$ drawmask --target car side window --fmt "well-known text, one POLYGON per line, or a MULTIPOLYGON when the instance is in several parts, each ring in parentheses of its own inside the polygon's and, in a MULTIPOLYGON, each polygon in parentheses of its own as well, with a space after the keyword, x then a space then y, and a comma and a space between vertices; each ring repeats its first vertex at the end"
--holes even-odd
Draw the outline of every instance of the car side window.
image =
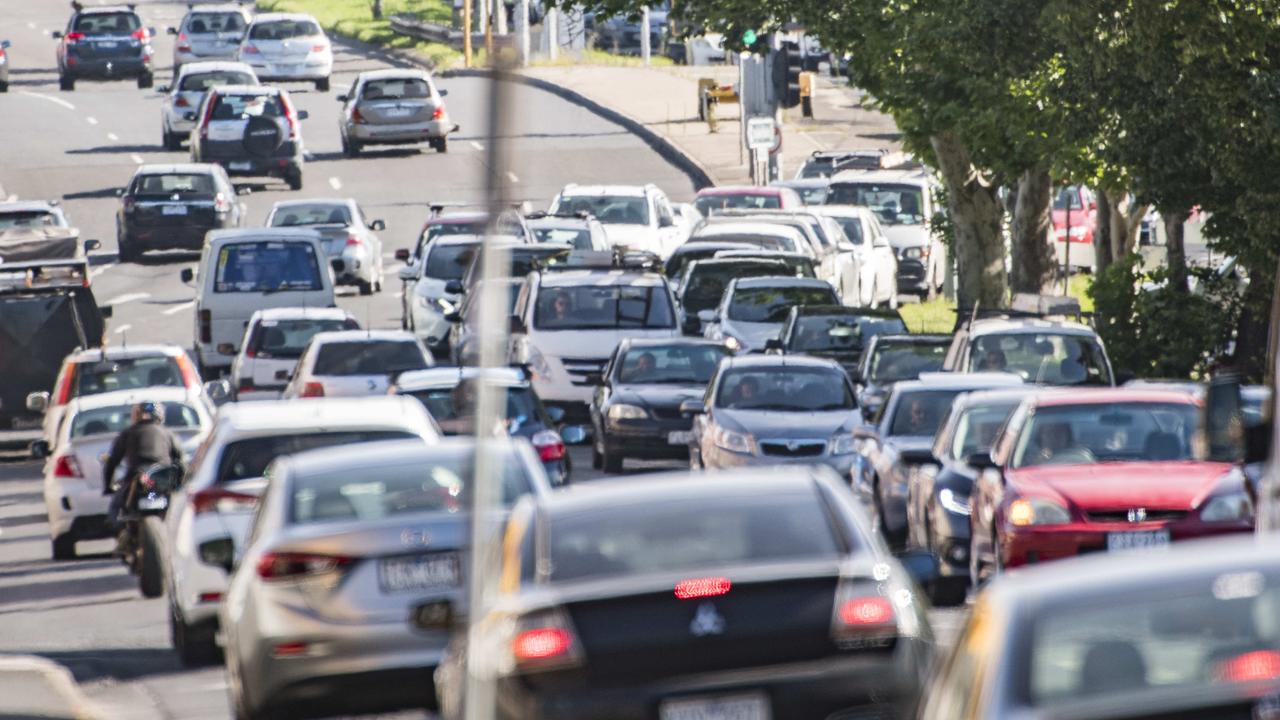
POLYGON ((657 213, 661 223, 667 225, 674 224, 674 215, 669 203, 666 198, 660 196, 656 198, 657 213))

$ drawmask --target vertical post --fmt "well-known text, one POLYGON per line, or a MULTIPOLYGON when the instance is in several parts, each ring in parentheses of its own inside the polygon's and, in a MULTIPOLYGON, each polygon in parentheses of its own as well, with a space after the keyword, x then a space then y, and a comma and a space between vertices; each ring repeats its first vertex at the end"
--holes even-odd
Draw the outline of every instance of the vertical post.
POLYGON ((480 0, 483 4, 483 11, 481 14, 484 19, 483 26, 483 30, 485 37, 485 42, 486 62, 492 64, 493 47, 494 19, 492 15, 494 4, 501 0, 480 0))
POLYGON ((499 35, 507 35, 509 31, 507 20, 505 0, 494 0, 493 5, 495 33, 499 35))
POLYGON ((462 25, 463 35, 464 67, 471 68, 473 61, 472 34, 472 15, 473 9, 472 0, 463 0, 463 21, 462 25))
POLYGON ((651 47, 650 26, 650 10, 647 4, 642 8, 641 17, 640 47, 642 63, 647 66, 650 64, 651 47))
POLYGON ((519 0, 516 6, 516 12, 518 16, 515 20, 519 29, 520 47, 520 63, 527 66, 531 61, 529 10, 529 0, 519 0))
POLYGON ((1067 185, 1065 191, 1065 225, 1064 248, 1064 269, 1063 292, 1063 296, 1069 296, 1069 286, 1071 271, 1070 260, 1071 248, 1072 206, 1075 195, 1071 185, 1067 185))
POLYGON ((557 60, 559 41, 558 37, 559 23, 559 13, 557 7, 549 7, 545 13, 543 22, 544 26, 544 35, 548 40, 548 47, 547 51, 549 60, 553 62, 557 60))

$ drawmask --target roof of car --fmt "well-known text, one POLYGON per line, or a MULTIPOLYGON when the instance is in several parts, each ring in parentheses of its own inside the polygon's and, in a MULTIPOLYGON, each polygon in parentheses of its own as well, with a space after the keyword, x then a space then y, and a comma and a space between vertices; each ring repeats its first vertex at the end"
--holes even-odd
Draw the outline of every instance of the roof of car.
POLYGON ((831 284, 825 280, 814 278, 804 278, 780 276, 767 276, 769 277, 736 278, 732 281, 737 289, 747 289, 777 287, 823 287, 827 289, 832 289, 831 284))
POLYGON ((228 71, 232 70, 254 72, 251 66, 246 63, 234 61, 227 61, 201 61, 184 63, 178 71, 178 75, 186 75, 203 72, 228 71))
POLYGON ((241 11, 248 15, 248 10, 243 4, 226 2, 227 3, 200 3, 198 2, 190 6, 189 13, 225 11, 241 11))
POLYGON ((826 177, 818 177, 814 178, 800 178, 789 180, 782 180, 774 181, 770 186, 777 187, 782 187, 794 189, 805 189, 825 187, 830 184, 830 179, 826 177))
POLYGON ((792 368, 829 368, 844 374, 844 369, 835 360, 813 356, 799 354, 781 355, 771 355, 752 353, 750 354, 732 356, 722 360, 726 369, 792 368))
POLYGON ((803 239, 804 235, 800 230, 790 225, 773 220, 765 221, 746 221, 736 219, 732 222, 717 222, 705 224, 697 230, 697 238, 726 235, 783 236, 795 239, 803 239))
POLYGON ((892 342, 899 343, 915 343, 926 344, 949 345, 952 340, 952 335, 934 334, 881 334, 873 337, 872 341, 878 343, 892 342))
POLYGON ((354 204, 354 200, 350 198, 323 198, 316 198, 281 200, 274 203, 273 209, 280 208, 314 205, 336 205, 349 206, 354 204))
POLYGON ((82 7, 76 10, 75 15, 105 14, 114 13, 128 13, 137 14, 136 8, 126 5, 107 5, 109 6, 82 7))
POLYGON ((483 237, 478 235, 470 234, 454 234, 441 236, 432 241, 431 246, 464 245, 477 245, 483 242, 483 237))
POLYGON ((851 307, 842 305, 798 305, 793 308, 793 312, 802 317, 829 316, 869 317, 899 319, 901 317, 897 310, 881 308, 851 307))
POLYGON ((926 186, 932 184, 930 176, 924 171, 919 168, 909 168, 907 169, 861 170, 854 169, 841 171, 835 174, 830 180, 831 184, 843 183, 862 184, 912 184, 926 186))
POLYGON ((789 271, 789 267, 782 258, 777 258, 754 256, 724 257, 714 256, 710 258, 695 259, 686 266, 690 268, 697 268, 701 270, 710 269, 717 269, 727 266, 740 266, 746 264, 753 264, 778 267, 789 271))
POLYGON ((699 240, 692 242, 686 242, 673 250, 672 256, 693 252, 704 252, 713 254, 721 250, 758 250, 759 247, 750 243, 708 240, 699 240))
POLYGON ((287 20, 308 20, 316 23, 315 19, 311 14, 302 13, 275 12, 271 13, 261 13, 256 15, 253 19, 254 24, 267 22, 287 20))
POLYGON ((972 390, 1023 385, 1021 377, 1013 373, 987 372, 961 373, 933 372, 920 374, 920 379, 899 382, 894 385, 894 393, 901 393, 917 391, 957 389, 962 390, 972 390))
POLYGON ((1058 388, 1038 394, 1032 403, 1039 407, 1074 405, 1106 405, 1118 403, 1178 403, 1198 405, 1200 401, 1193 395, 1183 390, 1175 389, 1129 388, 1093 387, 1095 388, 1058 388))
POLYGON ((546 215, 548 216, 527 219, 528 226, 536 228, 573 228, 586 229, 591 227, 592 219, 574 216, 556 215, 546 215))
POLYGON ((874 211, 867 207, 860 205, 820 205, 812 208, 815 213, 829 217, 862 217, 874 211))
POLYGON ((279 94, 283 92, 281 88, 270 85, 256 85, 234 84, 220 86, 209 89, 220 95, 272 95, 279 94))
POLYGON ((564 187, 561 192, 561 196, 628 196, 641 197, 645 196, 648 190, 648 186, 638 185, 581 185, 571 184, 564 187))
POLYGON ((782 195, 782 188, 771 186, 732 185, 730 186, 719 186, 703 188, 697 192, 696 197, 721 196, 765 196, 776 197, 782 195))
POLYGON ((312 336, 311 343, 316 346, 328 343, 343 343, 377 341, 417 342, 416 337, 409 331, 394 329, 360 329, 358 330, 343 330, 319 332, 312 336))
POLYGON ((68 356, 68 361, 76 363, 85 362, 96 362, 104 359, 127 359, 131 358, 165 356, 175 357, 184 354, 185 350, 177 345, 153 344, 132 344, 127 346, 110 346, 78 351, 68 356))
POLYGON ((611 286, 626 285, 653 287, 665 285, 666 277, 655 272, 636 270, 613 269, 560 270, 541 274, 541 287, 565 287, 591 285, 602 286, 611 286))
POLYGON ((965 393, 956 400, 955 407, 960 408, 996 404, 1018 403, 1029 395, 1045 391, 1041 387, 1033 385, 1023 385, 1023 386, 981 390, 965 393))
POLYGON ((431 78, 430 74, 424 70, 409 68, 384 68, 386 69, 371 70, 362 72, 358 75, 358 79, 364 81, 373 80, 407 78, 423 79, 426 80, 431 78))
MULTIPOLYGON (((470 437, 448 437, 429 444, 411 439, 378 441, 376 445, 376 464, 398 463, 428 468, 434 464, 435 459, 443 457, 472 456, 476 445, 475 439, 470 437)), ((348 447, 320 447, 288 456, 285 462, 290 474, 327 473, 348 471, 355 478, 370 466, 370 459, 365 453, 351 452, 348 447)), ((486 440, 487 447, 514 451, 523 440, 496 437, 486 440)), ((538 495, 544 494, 547 488, 546 484, 535 476, 530 478, 538 495)), ((411 398, 401 398, 414 403, 419 402, 411 398)))
POLYGON ((336 319, 341 320, 353 317, 346 310, 336 307, 329 308, 313 307, 280 307, 256 310, 250 321, 298 319, 336 319))
POLYGON ((212 230, 206 235, 207 243, 212 244, 220 242, 249 241, 295 241, 310 240, 320 242, 324 237, 316 230, 305 227, 254 227, 250 228, 237 228, 212 230))
POLYGON ((486 212, 478 211, 460 211, 443 213, 427 218, 426 225, 445 224, 466 224, 487 219, 488 215, 486 212))
POLYGON ((196 174, 215 174, 217 166, 209 163, 172 163, 170 164, 147 164, 139 166, 134 175, 196 174))
POLYGON ((120 390, 77 397, 70 401, 68 410, 72 412, 136 404, 142 402, 187 402, 193 399, 192 392, 185 387, 163 386, 120 390))
POLYGON ((627 338, 621 341, 620 345, 624 344, 629 348, 668 347, 673 346, 687 346, 724 347, 723 342, 700 337, 687 337, 663 338, 627 338))
POLYGON ((415 398, 389 395, 343 398, 314 398, 302 402, 295 400, 277 400, 246 403, 230 403, 219 408, 218 424, 237 432, 312 430, 321 431, 357 427, 395 427, 404 425, 402 418, 408 413, 415 413, 423 407, 415 398))
POLYGON ((594 508, 614 508, 636 503, 666 501, 674 508, 687 501, 714 501, 727 496, 750 496, 763 497, 786 493, 813 492, 816 474, 822 471, 811 467, 793 465, 773 468, 736 468, 732 471, 672 472, 627 477, 625 481, 607 481, 575 484, 566 489, 551 494, 542 500, 542 505, 551 516, 588 512, 594 508))
POLYGON ((1090 327, 1081 323, 1060 319, 1025 317, 993 317, 976 319, 969 324, 968 331, 971 337, 993 334, 1033 334, 1037 333, 1091 336, 1096 336, 1096 332, 1090 327))
MULTIPOLYGON (((402 391, 413 391, 457 386, 461 380, 469 380, 481 377, 481 369, 473 366, 456 366, 454 367, 441 367, 402 373, 396 378, 395 386, 402 391)), ((500 367, 487 369, 483 375, 484 379, 491 384, 507 387, 526 387, 530 384, 522 371, 516 368, 500 367)))
POLYGON ((0 214, 24 212, 56 212, 60 207, 48 201, 36 200, 17 200, 19 201, 0 202, 0 214))
POLYGON ((804 253, 769 249, 752 246, 747 248, 719 250, 714 254, 713 259, 752 259, 775 260, 812 260, 812 257, 804 253))

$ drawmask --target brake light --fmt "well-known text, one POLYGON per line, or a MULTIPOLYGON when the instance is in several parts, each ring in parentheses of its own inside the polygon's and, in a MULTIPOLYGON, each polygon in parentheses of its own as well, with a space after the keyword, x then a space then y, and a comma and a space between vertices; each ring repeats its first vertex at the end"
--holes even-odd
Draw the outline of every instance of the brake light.
POLYGON ((722 596, 728 593, 731 588, 731 581, 725 577, 702 577, 682 580, 676 583, 674 590, 675 597, 682 600, 722 596))
POLYGON ((221 193, 215 194, 214 203, 214 208, 216 212, 221 213, 229 212, 232 208, 230 201, 221 193))
POLYGON ((300 396, 304 398, 316 398, 325 396, 324 387, 322 383, 314 381, 310 381, 305 383, 300 396))
POLYGON ((133 32, 131 36, 134 40, 144 41, 148 40, 150 36, 148 31, 144 27, 138 30, 133 32))
POLYGON ((439 120, 443 119, 445 113, 445 109, 443 105, 441 105, 436 107, 433 111, 432 118, 434 120, 439 120))
POLYGON ((894 621, 894 611, 892 605, 888 599, 880 596, 855 598, 848 600, 841 605, 838 611, 840 619, 846 626, 857 627, 885 625, 894 621))
POLYGON ((314 53, 319 53, 324 52, 328 49, 328 45, 323 43, 319 44, 314 44, 310 51, 314 53))
POLYGON ((265 580, 272 581, 288 580, 321 575, 340 571, 352 563, 353 559, 345 556, 323 555, 306 553, 268 552, 261 557, 256 566, 257 575, 265 580))
POLYGON ((245 44, 242 48, 241 52, 244 54, 260 54, 259 50, 256 46, 249 44, 245 44))
POLYGON ((1220 663, 1214 675, 1215 679, 1222 682, 1240 683, 1272 680, 1280 676, 1280 652, 1269 650, 1261 650, 1242 654, 1220 663))
POLYGON ((190 107, 190 104, 184 96, 180 95, 175 99, 174 106, 177 107, 190 107))
POLYGON ((197 371, 187 355, 183 352, 176 356, 175 360, 183 380, 185 386, 193 389, 201 387, 201 381, 197 371))
POLYGON ((572 635, 566 629, 557 627, 546 627, 527 630, 518 634, 513 642, 513 653, 517 661, 544 660, 564 656, 568 654, 573 644, 572 635))
MULTIPOLYGON (((285 110, 285 117, 287 121, 289 129, 289 136, 292 141, 298 139, 296 112, 292 104, 287 95, 282 92, 280 98, 282 104, 285 110)), ((287 162, 281 165, 287 165, 287 162)))
POLYGON ((72 382, 75 377, 79 367, 78 363, 72 363, 67 366, 66 370, 61 377, 53 395, 55 405, 62 405, 69 402, 72 382))
POLYGON ((832 619, 832 638, 840 649, 851 650, 891 646, 900 633, 897 613, 891 599, 879 593, 877 585, 868 580, 855 582, 843 581, 837 590, 832 619))
POLYGON ((211 119, 215 105, 218 103, 218 97, 214 96, 209 98, 206 104, 204 114, 200 122, 200 133, 202 138, 207 138, 208 134, 208 125, 211 119))
MULTIPOLYGON (((252 380, 246 379, 238 383, 237 391, 241 393, 251 392, 255 389, 255 385, 252 380)), ((248 356, 252 357, 253 355, 251 350, 248 356)))
POLYGON ((544 430, 537 433, 531 438, 531 442, 537 450, 540 458, 544 463, 563 459, 565 454, 565 446, 560 435, 555 430, 544 430))
POLYGON ((198 594, 198 602, 203 603, 216 603, 221 601, 223 595, 219 592, 206 592, 198 594))
POLYGON ((201 343, 212 343, 211 330, 211 311, 205 309, 199 311, 200 335, 201 343))
POLYGON ((136 206, 136 199, 130 195, 123 198, 123 209, 125 213, 130 213, 134 211, 136 206))
POLYGON ((85 39, 84 33, 78 32, 69 32, 64 37, 68 45, 76 44, 80 41, 85 39))
POLYGON ((352 235, 347 238, 346 242, 346 246, 361 246, 363 243, 361 239, 356 236, 352 235))
POLYGON ((291 642, 279 643, 274 646, 272 653, 274 658, 280 658, 297 657, 305 655, 309 652, 309 645, 304 641, 293 641, 291 642))
POLYGON ((83 478, 83 474, 75 457, 71 455, 63 455, 56 458, 54 469, 54 477, 65 478, 83 478))
POLYGON ((363 124, 367 121, 360 112, 359 109, 353 109, 352 114, 352 122, 358 124, 363 124))
POLYGON ((210 512, 246 512, 252 510, 257 506, 258 500, 256 496, 215 487, 206 489, 193 493, 190 497, 190 502, 194 513, 198 515, 210 512))

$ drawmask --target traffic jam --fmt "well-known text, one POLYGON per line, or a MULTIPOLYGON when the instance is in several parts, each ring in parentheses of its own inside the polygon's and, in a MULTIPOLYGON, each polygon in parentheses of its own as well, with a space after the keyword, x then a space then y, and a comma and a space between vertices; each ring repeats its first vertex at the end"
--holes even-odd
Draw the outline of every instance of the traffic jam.
MULTIPOLYGON (((94 296, 101 241, 84 239, 59 202, 0 200, 0 424, 6 449, 40 463, 49 559, 69 568, 105 551, 142 597, 162 603, 174 668, 222 668, 231 716, 243 720, 423 712, 438 718, 732 720, 895 718, 1280 718, 1280 552, 1255 527, 1280 512, 1271 478, 1272 391, 1224 376, 1207 381, 1123 377, 1077 299, 1015 294, 1007 307, 961 309, 950 332, 920 332, 903 310, 944 294, 954 260, 932 229, 938 183, 933 168, 873 151, 815 156, 791 183, 703 188, 685 202, 655 184, 567 184, 540 208, 431 201, 415 235, 393 239, 362 198, 298 196, 307 162, 301 111, 284 84, 329 92, 334 55, 317 19, 232 5, 191 5, 180 24, 157 137, 174 161, 140 164, 114 201, 119 264, 158 264, 169 251, 199 253, 196 265, 169 273, 194 295, 193 318, 171 343, 132 343, 112 329, 114 308, 94 296), (289 187, 260 225, 245 204, 246 176, 289 187), (380 323, 337 302, 395 293, 398 323, 380 323)), ((446 153, 457 126, 426 69, 362 71, 339 97, 342 155, 351 159, 382 143, 446 153)), ((134 6, 78 5, 57 43, 59 86, 65 97, 88 81, 164 82, 149 27, 134 6)))

